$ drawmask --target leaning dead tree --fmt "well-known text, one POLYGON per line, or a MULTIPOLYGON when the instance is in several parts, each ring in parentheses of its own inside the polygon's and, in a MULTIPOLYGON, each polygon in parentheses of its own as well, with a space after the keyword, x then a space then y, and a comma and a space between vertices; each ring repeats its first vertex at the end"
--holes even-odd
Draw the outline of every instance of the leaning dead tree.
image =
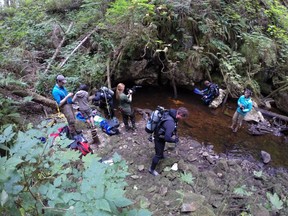
POLYGON ((83 40, 81 41, 80 42, 73 50, 65 59, 65 60, 58 65, 58 69, 59 68, 63 67, 70 57, 76 52, 89 37, 99 29, 97 26, 96 28, 94 28, 91 32, 87 34, 83 40))
POLYGON ((68 34, 71 29, 73 25, 73 22, 71 22, 66 32, 65 32, 63 37, 61 41, 58 45, 49 63, 48 64, 47 68, 45 69, 44 74, 46 74, 50 68, 52 64, 52 63, 57 56, 60 51, 62 46, 66 39, 66 35, 68 34))
POLYGON ((12 94, 22 97, 26 97, 30 96, 32 99, 32 101, 46 106, 52 108, 52 109, 57 110, 57 105, 55 101, 38 94, 27 89, 23 89, 17 86, 13 86, 11 85, 9 86, 5 86, 5 89, 9 90, 12 94))

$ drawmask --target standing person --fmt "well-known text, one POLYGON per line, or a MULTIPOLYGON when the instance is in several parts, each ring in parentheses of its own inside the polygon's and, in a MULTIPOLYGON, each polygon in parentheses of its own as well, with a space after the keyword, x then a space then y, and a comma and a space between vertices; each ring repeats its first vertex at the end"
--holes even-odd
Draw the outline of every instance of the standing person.
POLYGON ((207 80, 203 82, 205 83, 203 84, 207 87, 205 89, 201 91, 203 95, 202 99, 206 105, 209 105, 213 100, 215 98, 219 96, 219 89, 218 85, 207 80))
POLYGON ((68 93, 67 89, 63 86, 65 85, 67 81, 63 75, 58 75, 56 78, 56 83, 52 91, 52 95, 54 99, 57 103, 58 107, 59 107, 61 112, 63 113, 67 120, 69 129, 69 138, 73 138, 76 134, 76 130, 75 123, 76 121, 72 105, 72 99, 73 93, 68 93))
POLYGON ((116 98, 119 102, 119 108, 121 112, 123 121, 125 126, 126 131, 133 130, 137 129, 136 128, 135 121, 135 116, 133 108, 131 106, 132 99, 132 95, 133 91, 131 90, 129 90, 127 96, 124 92, 125 88, 125 86, 123 83, 119 83, 117 86, 116 91, 116 98), (129 126, 129 120, 131 121, 132 127, 129 126))
POLYGON ((165 142, 168 142, 177 144, 179 141, 179 139, 176 133, 178 121, 183 119, 187 117, 189 113, 187 109, 185 107, 181 107, 176 110, 174 109, 169 109, 169 111, 163 116, 154 133, 155 155, 152 160, 152 163, 150 168, 149 169, 149 173, 150 173, 155 176, 159 175, 159 174, 155 169, 160 159, 164 159, 164 156, 165 142))
POLYGON ((237 108, 233 116, 232 120, 232 124, 230 128, 234 131, 232 132, 237 132, 237 131, 242 124, 242 122, 246 114, 251 111, 252 107, 252 102, 251 98, 252 92, 248 89, 247 88, 244 92, 244 95, 240 96, 237 102, 238 107, 237 108))
POLYGON ((79 88, 79 90, 74 96, 72 100, 73 104, 75 102, 77 102, 79 106, 79 110, 82 115, 85 119, 90 128, 94 128, 95 127, 94 120, 92 114, 92 109, 90 108, 88 99, 89 99, 88 89, 87 85, 83 84, 81 84, 79 88))

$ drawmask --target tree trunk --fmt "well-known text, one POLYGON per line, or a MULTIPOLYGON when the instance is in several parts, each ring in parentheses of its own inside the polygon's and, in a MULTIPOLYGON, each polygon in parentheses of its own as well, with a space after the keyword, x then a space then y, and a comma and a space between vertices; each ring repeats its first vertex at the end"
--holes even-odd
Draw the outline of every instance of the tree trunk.
POLYGON ((16 86, 5 86, 5 89, 9 90, 9 91, 18 96, 23 97, 31 96, 32 97, 32 101, 42 104, 51 108, 57 110, 57 105, 55 101, 38 94, 33 92, 29 90, 22 89, 16 86))
POLYGON ((110 74, 110 65, 109 67, 110 63, 110 58, 109 56, 106 63, 107 69, 106 70, 107 82, 108 88, 111 89, 111 85, 110 74))
POLYGON ((73 23, 74 22, 71 22, 67 30, 64 34, 63 38, 60 43, 59 43, 57 48, 56 48, 55 52, 52 57, 45 71, 44 70, 44 74, 46 74, 50 68, 52 64, 52 63, 60 51, 61 48, 66 39, 66 36, 69 32, 72 27, 73 23))
POLYGON ((259 111, 264 115, 272 118, 275 117, 281 120, 288 122, 288 117, 283 115, 282 115, 269 111, 259 108, 257 108, 255 107, 256 110, 259 111))
POLYGON ((98 30, 98 27, 95 28, 89 33, 88 34, 74 49, 65 59, 63 62, 59 64, 58 68, 62 68, 63 66, 68 60, 81 46, 92 34, 98 30))

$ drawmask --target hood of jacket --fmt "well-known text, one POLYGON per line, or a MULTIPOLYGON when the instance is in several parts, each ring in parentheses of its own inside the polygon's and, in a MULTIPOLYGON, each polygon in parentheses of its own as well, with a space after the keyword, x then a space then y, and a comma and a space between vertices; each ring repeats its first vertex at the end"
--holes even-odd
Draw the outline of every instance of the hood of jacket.
POLYGON ((169 109, 169 114, 176 122, 177 120, 176 118, 177 110, 173 109, 169 109))

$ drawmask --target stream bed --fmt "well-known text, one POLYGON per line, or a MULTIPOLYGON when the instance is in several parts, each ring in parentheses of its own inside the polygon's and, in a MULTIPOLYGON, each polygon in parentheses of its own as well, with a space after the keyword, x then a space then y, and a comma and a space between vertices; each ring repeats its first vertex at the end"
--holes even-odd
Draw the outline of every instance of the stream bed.
MULTIPOLYGON (((215 152, 243 158, 251 156, 260 162, 261 158, 260 152, 263 150, 267 152, 271 155, 271 161, 269 164, 276 167, 283 167, 288 168, 288 159, 287 155, 288 151, 288 144, 285 140, 285 136, 275 136, 272 134, 267 134, 259 136, 253 136, 248 133, 249 124, 247 122, 243 122, 243 126, 237 133, 233 133, 230 127, 233 115, 236 108, 236 100, 229 99, 223 108, 221 104, 218 109, 211 109, 202 103, 200 96, 186 90, 178 90, 178 99, 173 99, 173 91, 169 89, 147 87, 143 87, 133 95, 133 106, 143 109, 149 109, 154 110, 158 105, 163 106, 166 108, 176 108, 182 106, 186 107, 189 110, 190 114, 189 118, 185 120, 185 122, 179 124, 178 131, 181 141, 181 136, 190 137, 198 141, 204 145, 213 145, 215 152)), ((136 119, 142 118, 137 114, 136 119)))

